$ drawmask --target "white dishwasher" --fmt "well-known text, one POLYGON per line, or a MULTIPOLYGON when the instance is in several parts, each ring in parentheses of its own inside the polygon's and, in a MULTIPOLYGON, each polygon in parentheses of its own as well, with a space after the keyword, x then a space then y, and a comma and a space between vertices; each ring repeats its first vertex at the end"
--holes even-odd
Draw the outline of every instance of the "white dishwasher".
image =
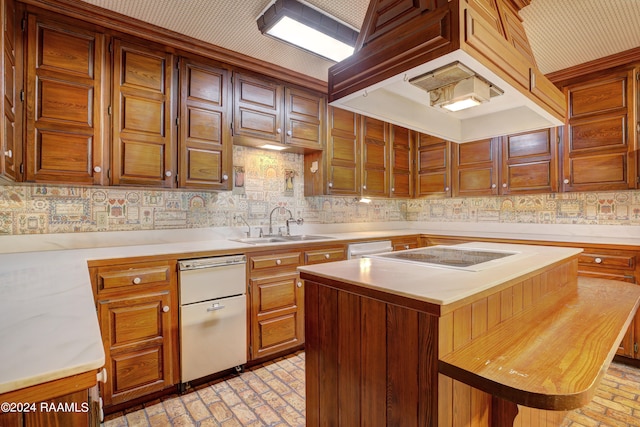
POLYGON ((246 277, 246 257, 242 255, 232 255, 179 261, 180 310, 181 388, 185 390, 187 382, 235 367, 239 372, 247 360, 246 277))

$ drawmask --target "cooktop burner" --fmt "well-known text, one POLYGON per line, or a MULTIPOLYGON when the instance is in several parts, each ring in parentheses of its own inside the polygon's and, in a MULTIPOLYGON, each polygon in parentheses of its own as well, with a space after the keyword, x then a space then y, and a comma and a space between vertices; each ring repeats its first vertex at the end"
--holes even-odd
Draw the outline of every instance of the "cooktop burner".
POLYGON ((496 251, 470 248, 459 248, 443 246, 435 246, 431 247, 374 255, 374 257, 385 258, 400 261, 427 264, 452 268, 459 268, 463 269, 476 270, 476 268, 469 268, 517 254, 517 252, 496 251))

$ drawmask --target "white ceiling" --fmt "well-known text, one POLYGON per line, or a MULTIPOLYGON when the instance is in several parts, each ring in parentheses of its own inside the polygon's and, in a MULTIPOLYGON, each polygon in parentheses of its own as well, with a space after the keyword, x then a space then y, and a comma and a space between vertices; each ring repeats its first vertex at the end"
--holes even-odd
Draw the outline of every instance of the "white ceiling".
MULTIPOLYGON (((270 0, 84 0, 89 3, 219 46, 326 81, 328 68, 334 63, 262 35, 257 28, 256 19, 272 1, 270 0)), ((640 46, 640 0, 534 0, 520 12, 539 68, 545 74, 640 46)), ((309 4, 323 10, 359 30, 370 0, 306 0, 309 4)))

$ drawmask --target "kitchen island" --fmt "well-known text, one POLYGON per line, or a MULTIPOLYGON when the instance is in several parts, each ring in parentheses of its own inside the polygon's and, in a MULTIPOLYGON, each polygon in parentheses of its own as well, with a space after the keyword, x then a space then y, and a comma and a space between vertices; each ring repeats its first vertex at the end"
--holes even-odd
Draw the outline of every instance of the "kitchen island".
POLYGON ((475 271, 437 267, 381 258, 344 261, 329 265, 300 267, 301 278, 305 279, 307 400, 307 425, 336 425, 497 426, 560 425, 566 410, 581 406, 590 400, 601 377, 613 357, 617 344, 637 309, 640 291, 637 287, 606 280, 577 278, 577 260, 580 250, 567 248, 481 243, 469 243, 458 247, 481 250, 517 252, 514 256, 475 271))

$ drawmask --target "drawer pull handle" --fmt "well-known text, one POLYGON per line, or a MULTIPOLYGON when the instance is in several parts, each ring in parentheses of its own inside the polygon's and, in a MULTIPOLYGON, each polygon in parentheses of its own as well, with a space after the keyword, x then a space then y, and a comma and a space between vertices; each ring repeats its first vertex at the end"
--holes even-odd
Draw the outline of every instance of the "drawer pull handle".
POLYGON ((143 281, 142 280, 140 277, 136 277, 133 279, 133 283, 135 284, 139 284, 143 281))
POLYGON ((325 259, 330 259, 330 254, 326 254, 324 255, 325 259))
POLYGON ((106 383, 107 381, 107 372, 105 368, 102 368, 97 374, 97 381, 99 382, 106 383))
POLYGON ((276 265, 281 265, 282 261, 279 259, 276 260, 276 265))
POLYGON ((207 308, 207 312, 211 312, 221 310, 225 308, 225 306, 219 303, 213 303, 211 307, 207 308))
POLYGON ((594 262, 598 264, 601 264, 602 263, 602 259, 598 257, 594 259, 594 262))
POLYGON ((405 250, 406 249, 410 249, 410 247, 407 243, 406 245, 404 245, 405 250))

